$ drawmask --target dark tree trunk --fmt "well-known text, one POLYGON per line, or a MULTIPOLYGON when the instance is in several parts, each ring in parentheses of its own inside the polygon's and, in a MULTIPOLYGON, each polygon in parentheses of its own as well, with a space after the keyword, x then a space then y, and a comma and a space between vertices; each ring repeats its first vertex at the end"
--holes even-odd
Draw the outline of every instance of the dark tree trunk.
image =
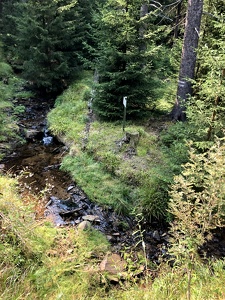
POLYGON ((179 31, 180 33, 179 26, 180 21, 181 17, 181 14, 182 0, 178 3, 177 8, 176 23, 174 31, 174 39, 177 39, 179 36, 179 31))
MULTIPOLYGON (((140 40, 139 51, 141 52, 145 52, 147 50, 147 46, 144 36, 145 32, 147 28, 145 21, 143 22, 142 20, 141 25, 139 31, 140 40)), ((147 3, 143 3, 141 6, 140 13, 140 20, 148 14, 148 5, 147 3)))
POLYGON ((194 79, 196 61, 197 55, 196 50, 198 46, 199 36, 201 21, 203 6, 203 0, 188 0, 188 6, 186 20, 184 37, 183 44, 182 54, 180 66, 179 79, 178 83, 176 103, 175 104, 172 113, 172 117, 175 121, 179 120, 184 122, 186 119, 186 115, 185 111, 186 109, 186 101, 189 95, 192 95, 192 85, 191 80, 194 79))

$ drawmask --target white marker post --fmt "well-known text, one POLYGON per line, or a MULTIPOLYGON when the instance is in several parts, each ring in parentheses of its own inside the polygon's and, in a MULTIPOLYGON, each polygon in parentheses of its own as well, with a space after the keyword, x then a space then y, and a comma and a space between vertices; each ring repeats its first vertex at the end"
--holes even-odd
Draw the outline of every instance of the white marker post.
POLYGON ((126 114, 127 100, 127 96, 124 96, 123 99, 124 110, 123 125, 123 132, 125 129, 126 118, 126 114))

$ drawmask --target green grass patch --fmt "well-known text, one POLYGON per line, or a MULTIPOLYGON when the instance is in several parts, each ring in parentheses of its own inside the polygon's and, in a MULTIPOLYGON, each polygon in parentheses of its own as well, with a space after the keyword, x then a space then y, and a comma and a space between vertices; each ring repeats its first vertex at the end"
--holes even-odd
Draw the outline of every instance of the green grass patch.
POLYGON ((92 82, 90 73, 84 73, 83 77, 72 85, 56 100, 55 108, 48 114, 48 119, 50 130, 61 138, 65 144, 69 146, 70 152, 68 156, 63 160, 63 169, 70 172, 75 180, 88 196, 92 200, 103 205, 111 206, 120 212, 125 211, 130 211, 136 207, 149 215, 160 218, 165 216, 167 207, 167 195, 165 191, 168 180, 161 180, 161 166, 158 170, 159 165, 165 166, 164 157, 159 147, 156 135, 151 133, 146 130, 144 124, 128 121, 125 131, 130 133, 139 135, 139 140, 136 149, 136 155, 130 155, 131 149, 130 145, 125 139, 125 133, 122 128, 122 122, 100 122, 94 115, 91 120, 88 109, 88 105, 92 92, 92 82))
POLYGON ((104 206, 110 206, 114 208, 118 212, 128 213, 132 206, 132 196, 131 189, 117 178, 112 176, 110 173, 106 172, 100 163, 96 161, 86 153, 83 153, 74 157, 68 156, 64 158, 62 165, 62 169, 69 171, 76 180, 77 184, 84 190, 87 195, 91 200, 104 206))
POLYGON ((55 107, 48 115, 48 121, 50 130, 55 134, 63 138, 64 142, 69 143, 72 147, 76 149, 75 151, 80 151, 82 144, 85 126, 86 126, 86 115, 87 103, 82 100, 86 92, 90 90, 90 86, 89 81, 90 75, 88 76, 85 74, 83 79, 77 83, 75 83, 68 88, 63 94, 57 98, 55 103, 55 107))
MULTIPOLYGON (((128 259, 127 278, 121 281, 116 285, 109 282, 106 275, 98 269, 100 263, 108 252, 110 253, 110 247, 105 237, 99 232, 91 228, 86 231, 81 231, 73 227, 56 228, 49 222, 36 220, 32 205, 24 204, 22 198, 17 194, 18 184, 16 180, 8 177, 0 176, 0 285, 0 296, 1 300, 22 299, 26 300, 35 299, 48 299, 52 300, 61 299, 86 299, 97 300, 101 299, 122 300, 138 299, 167 300, 187 299, 188 278, 186 269, 176 267, 172 268, 165 263, 160 264, 157 269, 149 267, 149 273, 142 273, 139 278, 133 279, 133 268, 129 269, 130 255, 126 252, 128 259)), ((212 261, 209 259, 206 263, 199 262, 192 271, 191 290, 191 300, 221 300, 225 298, 224 286, 225 276, 225 260, 212 261)), ((88 165, 83 162, 85 168, 88 165)))
POLYGON ((22 107, 16 107, 16 100, 12 100, 18 98, 19 93, 25 93, 24 91, 22 92, 22 86, 24 83, 24 81, 14 75, 11 66, 5 62, 3 56, 0 42, 0 149, 2 149, 4 153, 0 153, 0 158, 3 157, 5 152, 11 148, 11 143, 22 142, 22 140, 19 136, 19 129, 16 120, 17 114, 22 111, 22 107))
POLYGON ((21 198, 17 193, 17 180, 1 176, 0 181, 0 262, 1 269, 0 276, 0 298, 4 300, 13 299, 71 299, 71 294, 77 299, 84 297, 91 297, 95 294, 97 289, 101 290, 100 283, 100 277, 97 265, 109 249, 109 245, 105 237, 99 232, 91 228, 86 231, 80 231, 75 228, 56 228, 49 222, 35 220, 35 214, 32 206, 24 205, 21 198))

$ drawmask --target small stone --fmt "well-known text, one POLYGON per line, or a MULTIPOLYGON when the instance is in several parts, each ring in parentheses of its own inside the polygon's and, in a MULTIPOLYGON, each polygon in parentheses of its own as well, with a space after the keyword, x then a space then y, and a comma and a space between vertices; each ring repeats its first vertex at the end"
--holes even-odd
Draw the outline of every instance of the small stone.
POLYGON ((100 264, 100 271, 105 271, 109 273, 109 274, 113 274, 115 275, 124 271, 126 267, 126 262, 120 257, 121 256, 115 253, 113 253, 109 255, 106 255, 102 262, 100 264))
POLYGON ((72 184, 71 187, 70 185, 67 189, 67 192, 71 191, 74 187, 72 184))
POLYGON ((36 137, 36 136, 41 132, 36 129, 29 129, 25 132, 25 136, 27 139, 31 139, 36 137))
POLYGON ((77 228, 82 231, 86 230, 90 228, 91 228, 91 223, 88 221, 83 221, 79 224, 78 224, 77 228))
POLYGON ((158 230, 155 230, 153 233, 153 238, 158 241, 160 241, 160 236, 158 230))
POLYGON ((120 236, 120 233, 116 232, 118 233, 114 233, 111 235, 116 236, 120 236))
POLYGON ((106 237, 108 241, 110 241, 114 238, 110 235, 107 235, 106 237))
POLYGON ((99 217, 100 216, 94 215, 84 215, 86 216, 82 216, 82 219, 87 221, 94 222, 95 221, 96 222, 100 222, 99 217))

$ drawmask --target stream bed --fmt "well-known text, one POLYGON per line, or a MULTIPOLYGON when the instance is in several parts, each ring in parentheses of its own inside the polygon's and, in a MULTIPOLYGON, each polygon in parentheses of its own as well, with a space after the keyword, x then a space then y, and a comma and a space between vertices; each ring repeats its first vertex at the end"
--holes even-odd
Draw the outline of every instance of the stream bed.
MULTIPOLYGON (((4 172, 18 177, 23 190, 40 196, 44 193, 43 202, 40 204, 38 218, 45 218, 50 220, 57 226, 85 226, 90 225, 104 234, 112 245, 113 251, 118 252, 128 248, 135 250, 138 244, 140 249, 142 243, 138 243, 144 238, 146 250, 146 257, 158 265, 162 258, 167 256, 167 249, 169 241, 169 236, 166 228, 160 227, 156 222, 142 228, 144 233, 138 232, 136 223, 132 218, 116 214, 111 208, 105 209, 91 202, 85 194, 76 184, 72 179, 69 174, 60 170, 61 162, 68 149, 49 132, 46 123, 46 116, 48 112, 53 106, 54 100, 36 99, 31 98, 27 100, 20 100, 19 104, 25 106, 25 112, 19 116, 19 125, 21 133, 25 139, 26 143, 17 147, 7 156, 0 162, 4 172)), ((225 255, 225 235, 223 230, 216 232, 213 240, 204 247, 204 252, 206 251, 208 256, 220 257, 225 255)))

